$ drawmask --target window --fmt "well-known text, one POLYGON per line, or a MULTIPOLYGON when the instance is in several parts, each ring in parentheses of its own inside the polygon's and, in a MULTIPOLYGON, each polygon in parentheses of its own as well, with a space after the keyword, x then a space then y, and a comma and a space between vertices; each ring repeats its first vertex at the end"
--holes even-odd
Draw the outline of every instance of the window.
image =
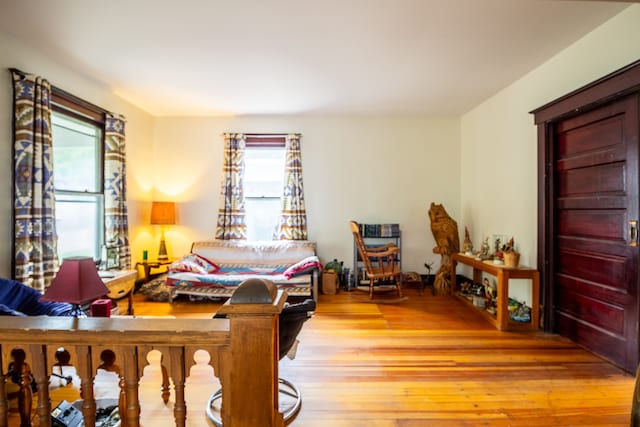
POLYGON ((285 142, 283 136, 256 136, 248 135, 246 140, 245 161, 244 186, 245 209, 248 240, 272 240, 281 212, 281 202, 285 165, 285 142))
POLYGON ((53 159, 56 223, 58 256, 60 260, 73 256, 89 256, 95 259, 101 258, 101 249, 104 239, 103 155, 103 139, 104 119, 100 120, 100 115, 87 116, 80 103, 74 109, 75 103, 57 99, 54 92, 52 119, 53 159), (65 102, 63 106, 55 101, 65 102))

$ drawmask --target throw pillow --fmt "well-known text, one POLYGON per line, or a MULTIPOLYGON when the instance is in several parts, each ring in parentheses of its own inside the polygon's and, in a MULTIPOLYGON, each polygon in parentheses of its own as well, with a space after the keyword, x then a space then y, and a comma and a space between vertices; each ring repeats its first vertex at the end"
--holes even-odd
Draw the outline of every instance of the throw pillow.
POLYGON ((198 274, 211 274, 215 273, 219 270, 219 266, 203 257, 196 254, 190 254, 176 261, 169 265, 168 272, 190 272, 198 274))
POLYGON ((314 269, 322 269, 322 265, 319 260, 317 256, 310 256, 292 265, 285 270, 283 274, 286 279, 289 279, 296 276, 310 272, 314 269))

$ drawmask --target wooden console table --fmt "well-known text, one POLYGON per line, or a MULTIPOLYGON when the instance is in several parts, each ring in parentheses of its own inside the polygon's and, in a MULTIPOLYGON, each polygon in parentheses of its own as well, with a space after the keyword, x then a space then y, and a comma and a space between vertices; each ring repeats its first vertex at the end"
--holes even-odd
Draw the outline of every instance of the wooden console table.
POLYGON ((495 316, 484 310, 476 309, 499 330, 538 330, 539 314, 539 272, 535 269, 523 266, 516 268, 508 268, 503 265, 497 265, 490 261, 482 261, 460 253, 451 255, 451 270, 452 292, 462 300, 473 306, 466 298, 458 295, 456 283, 456 269, 458 262, 473 267, 473 279, 476 284, 482 281, 482 272, 495 276, 497 280, 497 304, 495 316), (508 311, 509 289, 509 279, 530 279, 532 284, 531 318, 530 322, 517 322, 510 319, 508 311))
POLYGON ((132 296, 137 276, 137 271, 133 270, 123 270, 121 271, 105 271, 101 272, 101 277, 104 283, 110 291, 107 297, 113 300, 118 300, 128 295, 128 304, 127 315, 134 315, 133 300, 132 296))

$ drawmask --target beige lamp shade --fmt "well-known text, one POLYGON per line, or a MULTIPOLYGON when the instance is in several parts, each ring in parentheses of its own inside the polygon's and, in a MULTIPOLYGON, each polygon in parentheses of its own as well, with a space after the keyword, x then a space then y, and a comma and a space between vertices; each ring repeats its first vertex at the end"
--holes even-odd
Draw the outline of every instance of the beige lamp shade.
POLYGON ((175 202, 157 202, 153 201, 151 209, 151 218, 150 223, 153 225, 161 225, 161 236, 160 247, 157 259, 163 261, 168 260, 168 257, 164 235, 163 225, 172 225, 176 223, 175 206, 175 202))
POLYGON ((175 206, 175 202, 157 202, 152 202, 150 223, 154 225, 171 225, 176 223, 175 206))

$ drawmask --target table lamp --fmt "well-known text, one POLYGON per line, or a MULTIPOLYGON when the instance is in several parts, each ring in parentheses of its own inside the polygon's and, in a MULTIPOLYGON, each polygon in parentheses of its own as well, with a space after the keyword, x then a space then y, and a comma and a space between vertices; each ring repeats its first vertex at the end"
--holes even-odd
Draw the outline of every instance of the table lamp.
POLYGON ((157 202, 153 201, 151 209, 151 218, 150 223, 153 225, 161 225, 161 238, 158 256, 158 260, 165 261, 163 260, 168 260, 164 234, 164 225, 174 225, 176 220, 175 209, 175 202, 157 202))
POLYGON ((64 259, 58 272, 50 285, 46 290, 41 300, 46 301, 71 303, 74 307, 72 311, 73 315, 77 317, 85 314, 79 306, 104 296, 110 292, 102 280, 99 276, 94 260, 89 257, 72 257, 64 259))

